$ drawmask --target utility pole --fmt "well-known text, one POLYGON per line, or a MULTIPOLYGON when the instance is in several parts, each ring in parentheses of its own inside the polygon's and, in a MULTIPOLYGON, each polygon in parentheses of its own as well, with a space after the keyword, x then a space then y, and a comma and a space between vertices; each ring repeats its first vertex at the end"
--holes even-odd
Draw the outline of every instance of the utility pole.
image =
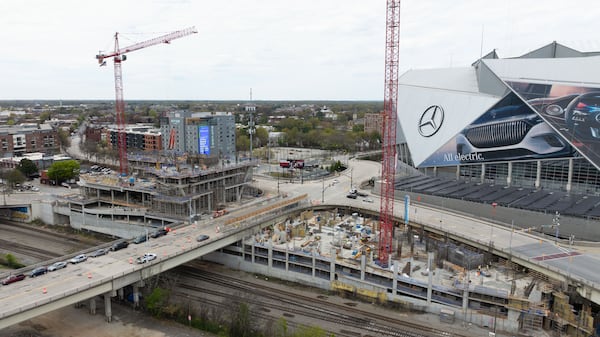
POLYGON ((558 244, 559 230, 560 222, 559 224, 560 214, 557 210, 553 218, 553 225, 555 228, 555 243, 558 244))
MULTIPOLYGON (((251 105, 249 113, 248 131, 250 140, 250 161, 252 161, 253 140, 253 135, 255 132, 255 125, 253 117, 253 108, 251 105)), ((250 88, 250 101, 252 101, 252 88, 250 88)))

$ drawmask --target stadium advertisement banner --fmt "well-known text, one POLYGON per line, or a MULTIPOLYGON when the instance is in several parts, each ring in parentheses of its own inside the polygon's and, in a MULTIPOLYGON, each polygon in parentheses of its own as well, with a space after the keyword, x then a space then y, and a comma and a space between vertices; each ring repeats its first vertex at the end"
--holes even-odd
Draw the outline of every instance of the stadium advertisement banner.
POLYGON ((478 163, 494 161, 507 161, 563 157, 571 157, 574 151, 570 144, 565 140, 537 113, 517 95, 510 93, 499 101, 492 107, 459 132, 439 149, 421 163, 420 167, 456 165, 466 163, 478 163))
POLYGON ((199 154, 210 155, 210 142, 209 127, 204 125, 198 127, 199 134, 198 141, 198 152, 199 154))
POLYGON ((600 169, 600 88, 558 84, 522 82, 506 81, 507 85, 516 93, 549 124, 560 134, 562 138, 570 144, 583 156, 600 169))
POLYGON ((459 162, 456 151, 456 136, 468 122, 478 118, 482 112, 487 110, 498 102, 499 98, 474 92, 456 91, 401 84, 398 93, 398 118, 401 129, 405 136, 414 162, 417 167, 432 165, 438 166, 445 165, 454 165, 459 162))

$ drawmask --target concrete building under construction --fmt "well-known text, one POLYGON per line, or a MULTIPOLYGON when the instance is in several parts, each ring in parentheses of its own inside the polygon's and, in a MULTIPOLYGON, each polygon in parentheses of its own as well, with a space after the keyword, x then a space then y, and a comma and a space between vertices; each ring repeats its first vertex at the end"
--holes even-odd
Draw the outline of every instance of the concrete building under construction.
POLYGON ((256 163, 248 162, 208 167, 177 162, 182 158, 175 158, 176 163, 170 163, 168 158, 145 155, 128 156, 131 176, 123 177, 113 174, 105 174, 101 172, 92 172, 80 175, 80 195, 63 198, 56 212, 69 217, 68 222, 74 227, 109 233, 114 233, 121 222, 126 229, 118 235, 125 237, 133 237, 139 235, 147 223, 152 227, 168 225, 197 219, 204 215, 212 215, 224 209, 228 203, 241 201, 244 195, 256 195, 249 185, 252 181, 252 169, 256 163), (139 228, 131 227, 139 222, 139 228))

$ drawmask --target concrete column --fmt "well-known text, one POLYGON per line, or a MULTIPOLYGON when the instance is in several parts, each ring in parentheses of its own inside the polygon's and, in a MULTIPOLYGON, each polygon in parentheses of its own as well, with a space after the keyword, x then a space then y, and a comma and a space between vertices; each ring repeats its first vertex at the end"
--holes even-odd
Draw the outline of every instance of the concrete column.
POLYGON ((428 268, 427 266, 428 272, 428 278, 427 299, 427 303, 431 305, 432 295, 432 287, 433 267, 432 269, 433 261, 433 252, 428 252, 428 268))
POLYGON ((535 186, 536 190, 538 188, 540 188, 541 184, 541 161, 538 160, 537 163, 536 175, 535 186))
POLYGON ((566 187, 565 186, 567 192, 570 192, 572 187, 573 166, 574 164, 573 157, 569 159, 568 174, 568 178, 567 182, 566 187))
POLYGON ((393 291, 392 291, 394 298, 397 294, 397 287, 398 279, 397 281, 398 275, 399 264, 397 260, 393 262, 393 287, 393 291))
POLYGON ((510 187, 512 183, 512 175, 513 167, 512 162, 508 162, 507 177, 507 186, 509 186, 510 187))
POLYGON ((268 268, 271 269, 272 269, 273 263, 273 249, 271 240, 270 239, 267 243, 268 251, 268 268))
POLYGON ((104 294, 104 300, 105 314, 106 320, 109 324, 112 320, 112 316, 111 299, 111 292, 108 292, 104 294))
POLYGON ((94 297, 89 300, 89 312, 91 315, 95 315, 96 313, 96 304, 95 297, 94 297))
MULTIPOLYGON (((463 313, 463 319, 466 323, 467 317, 468 306, 469 288, 469 284, 468 280, 469 278, 468 275, 466 280, 463 280, 464 283, 465 281, 465 285, 463 293, 463 301, 462 305, 463 313)), ((467 276, 469 272, 467 269, 467 276)))
POLYGON ((486 171, 485 163, 482 163, 481 166, 481 183, 484 183, 485 181, 485 169, 486 171))
POLYGON ((251 255, 251 261, 253 265, 255 262, 255 242, 256 238, 254 237, 252 238, 251 255))
POLYGON ((362 254, 360 258, 361 258, 361 263, 360 267, 361 273, 361 280, 365 281, 366 265, 366 254, 362 254))
POLYGON ((460 177, 460 165, 457 165, 456 168, 456 180, 458 181, 460 177))
POLYGON ((335 279, 335 269, 337 257, 337 253, 335 247, 332 247, 330 251, 330 257, 331 255, 330 264, 330 282, 334 281, 335 279))
POLYGON ((124 300, 124 290, 125 289, 121 288, 117 290, 118 297, 120 301, 124 300))
POLYGON ((316 262, 315 249, 313 246, 311 250, 312 260, 312 277, 315 278, 316 276, 316 262))
POLYGON ((133 284, 135 285, 132 286, 133 290, 133 305, 134 309, 139 307, 139 289, 138 285, 133 284))
POLYGON ((287 243, 286 243, 285 260, 285 269, 287 273, 289 270, 289 253, 287 245, 287 243))

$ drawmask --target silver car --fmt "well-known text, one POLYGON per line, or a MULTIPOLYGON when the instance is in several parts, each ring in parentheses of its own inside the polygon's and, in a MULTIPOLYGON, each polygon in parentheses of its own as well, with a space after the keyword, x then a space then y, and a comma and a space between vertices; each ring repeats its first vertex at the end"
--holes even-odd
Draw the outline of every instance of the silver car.
POLYGON ((104 248, 103 248, 95 251, 90 254, 90 257, 97 257, 108 254, 109 250, 104 248))
POLYGON ((67 262, 63 261, 59 261, 49 266, 47 270, 50 272, 58 270, 66 267, 67 266, 67 262))
POLYGON ((87 260, 87 256, 85 254, 81 254, 74 257, 70 260, 70 263, 75 264, 86 261, 87 260))

